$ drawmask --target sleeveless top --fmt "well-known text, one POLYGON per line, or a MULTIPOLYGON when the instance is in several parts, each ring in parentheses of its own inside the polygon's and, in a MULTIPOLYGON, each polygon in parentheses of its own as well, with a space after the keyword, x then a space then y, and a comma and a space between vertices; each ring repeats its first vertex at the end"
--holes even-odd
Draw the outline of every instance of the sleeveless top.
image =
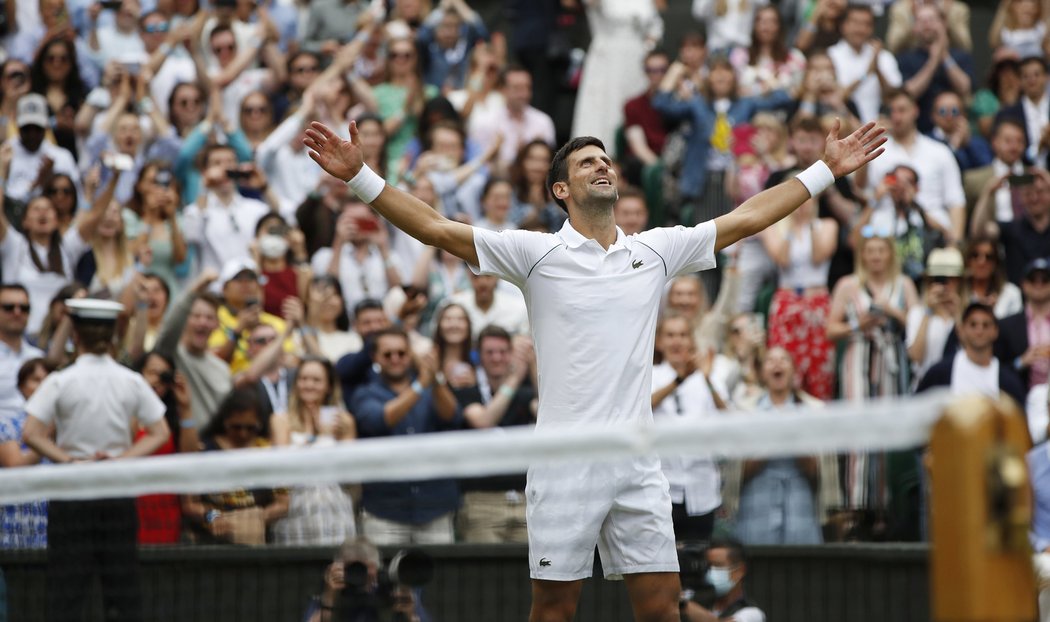
POLYGON ((787 238, 789 246, 789 266, 778 268, 778 282, 780 287, 800 289, 812 287, 826 286, 830 264, 830 257, 816 266, 812 261, 812 238, 814 229, 819 223, 815 222, 809 227, 804 228, 798 234, 790 233, 787 238))

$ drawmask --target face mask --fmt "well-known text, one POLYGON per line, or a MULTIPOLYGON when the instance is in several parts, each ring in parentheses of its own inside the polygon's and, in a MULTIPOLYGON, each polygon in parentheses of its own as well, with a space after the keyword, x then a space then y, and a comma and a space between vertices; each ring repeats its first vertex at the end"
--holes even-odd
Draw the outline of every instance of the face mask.
POLYGON ((736 584, 731 577, 731 570, 727 568, 710 567, 706 574, 706 580, 714 589, 717 596, 724 596, 730 592, 736 584))
POLYGON ((288 249, 288 242, 283 236, 268 234, 262 236, 259 240, 259 248, 260 252, 264 257, 272 259, 284 256, 288 249))

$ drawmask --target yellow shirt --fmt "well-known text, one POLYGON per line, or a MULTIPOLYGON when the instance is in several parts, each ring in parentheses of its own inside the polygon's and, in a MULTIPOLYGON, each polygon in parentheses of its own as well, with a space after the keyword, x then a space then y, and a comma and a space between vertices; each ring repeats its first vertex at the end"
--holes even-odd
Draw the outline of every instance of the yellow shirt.
MULTIPOLYGON (((227 342, 226 330, 236 330, 237 322, 236 315, 225 306, 219 308, 218 317, 221 326, 215 330, 209 338, 209 347, 214 350, 219 348, 227 342)), ((244 331, 240 335, 230 363, 231 374, 235 375, 248 369, 250 362, 247 356, 248 342, 250 331, 244 331)), ((286 324, 283 319, 265 312, 260 312, 260 322, 273 327, 278 334, 283 334, 286 324)), ((293 339, 289 337, 285 341, 283 348, 285 353, 296 354, 298 349, 293 339)))

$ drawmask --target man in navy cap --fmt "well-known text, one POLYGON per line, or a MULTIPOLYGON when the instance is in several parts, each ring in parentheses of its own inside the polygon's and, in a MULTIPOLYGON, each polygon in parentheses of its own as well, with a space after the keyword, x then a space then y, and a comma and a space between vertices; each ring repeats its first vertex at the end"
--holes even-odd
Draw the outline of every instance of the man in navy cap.
POLYGON ((1028 388, 1047 382, 1050 369, 1050 258, 1043 257, 1032 260, 1026 265, 1021 285, 1025 300, 1025 309, 1016 314, 1002 319, 1000 323, 1000 335, 996 345, 996 356, 1006 364, 1011 364, 1022 376, 1028 388))
MULTIPOLYGON (((90 299, 68 300, 66 304, 73 321, 73 335, 78 355, 73 365, 48 377, 26 405, 27 418, 23 434, 24 443, 58 464, 128 458, 149 455, 158 449, 171 434, 164 417, 165 407, 142 376, 118 364, 112 357, 116 320, 124 308, 117 302, 90 299), (147 433, 132 444, 139 427, 147 433)), ((107 621, 129 621, 143 618, 136 543, 138 521, 134 498, 79 501, 52 501, 49 506, 46 621, 54 622, 79 619, 95 573, 101 580, 107 621)))

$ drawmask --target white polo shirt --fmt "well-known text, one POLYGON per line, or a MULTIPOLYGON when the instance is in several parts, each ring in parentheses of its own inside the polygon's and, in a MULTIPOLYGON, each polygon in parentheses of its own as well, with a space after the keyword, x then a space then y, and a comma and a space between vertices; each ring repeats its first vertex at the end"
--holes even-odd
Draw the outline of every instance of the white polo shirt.
POLYGON ((524 231, 494 232, 474 227, 474 241, 479 260, 478 274, 494 274, 518 286, 524 293, 537 354, 539 378, 539 410, 537 427, 597 423, 614 424, 651 422, 652 361, 659 304, 667 282, 678 275, 714 268, 716 228, 712 220, 693 227, 658 228, 627 237, 617 226, 617 239, 606 252, 596 241, 584 237, 567 222, 555 234, 524 231))
POLYGON ((873 195, 875 187, 884 180, 885 175, 901 164, 909 166, 918 172, 918 190, 916 201, 924 210, 926 215, 941 225, 950 228, 951 224, 949 209, 966 205, 960 170, 952 152, 947 145, 922 134, 916 134, 915 141, 911 148, 907 148, 890 137, 885 144, 885 152, 868 166, 868 186, 873 195))
POLYGON ((56 425, 56 444, 74 458, 92 459, 96 452, 101 451, 112 457, 118 456, 131 447, 136 421, 147 427, 161 420, 165 413, 165 406, 141 375, 122 366, 108 356, 80 354, 72 366, 49 375, 26 404, 26 413, 47 426, 56 425))

